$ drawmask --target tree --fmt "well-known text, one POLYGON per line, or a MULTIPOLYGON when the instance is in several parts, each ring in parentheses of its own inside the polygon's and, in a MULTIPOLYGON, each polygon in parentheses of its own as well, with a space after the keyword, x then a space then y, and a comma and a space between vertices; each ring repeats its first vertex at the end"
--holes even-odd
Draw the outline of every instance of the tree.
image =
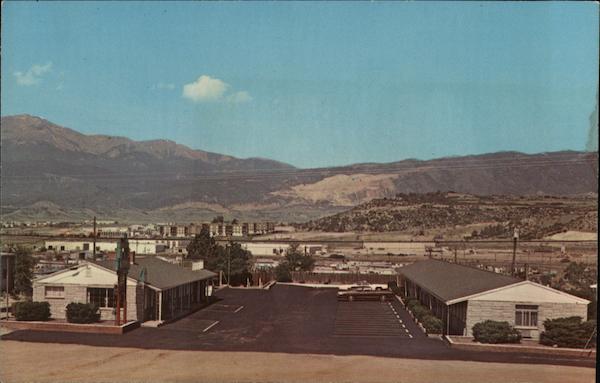
POLYGON ((250 260, 252 255, 250 251, 243 249, 239 243, 235 242, 230 242, 225 251, 230 253, 225 255, 229 258, 229 261, 228 269, 231 274, 233 280, 233 276, 243 277, 247 274, 250 264, 250 260))
POLYGON ((276 280, 279 282, 291 282, 292 278, 289 266, 287 263, 281 263, 275 268, 275 272, 276 280))
POLYGON ((18 294, 31 295, 33 290, 32 288, 33 270, 36 263, 29 250, 23 247, 18 247, 15 252, 15 265, 13 274, 14 284, 13 294, 17 295, 18 294))
POLYGON ((311 254, 305 254, 299 250, 299 244, 292 244, 286 252, 285 259, 283 263, 287 264, 291 271, 311 271, 314 267, 315 261, 311 254))
POLYGON ((224 217, 222 216, 217 216, 213 218, 212 223, 222 223, 220 224, 224 223, 224 217))
POLYGON ((213 237, 212 238, 209 231, 207 227, 203 227, 200 233, 196 235, 192 241, 188 244, 187 249, 187 258, 194 259, 203 259, 205 260, 213 258, 216 252, 218 247, 213 237))
POLYGON ((239 243, 231 242, 225 247, 218 245, 208 232, 208 230, 202 229, 200 234, 196 235, 187 247, 188 253, 188 257, 192 259, 203 259, 205 268, 217 273, 222 272, 227 277, 231 276, 230 284, 234 281, 237 283, 244 283, 245 279, 249 277, 249 267, 252 254, 247 250, 243 249, 239 243))

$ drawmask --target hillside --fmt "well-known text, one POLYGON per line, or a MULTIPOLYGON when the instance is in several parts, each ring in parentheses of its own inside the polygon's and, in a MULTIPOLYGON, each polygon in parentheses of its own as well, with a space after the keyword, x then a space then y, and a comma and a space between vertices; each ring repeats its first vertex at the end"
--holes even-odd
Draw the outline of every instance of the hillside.
POLYGON ((521 238, 526 239, 542 238, 570 231, 587 232, 592 233, 597 232, 598 206, 597 195, 566 197, 531 197, 477 196, 448 192, 449 193, 400 194, 393 198, 376 199, 358 206, 347 211, 298 225, 301 229, 329 232, 405 232, 415 235, 422 235, 428 231, 441 232, 445 230, 454 231, 461 227, 463 232, 480 239, 495 238, 511 238, 513 226, 519 228, 521 238))
POLYGON ((3 220, 48 219, 55 214, 63 220, 72 214, 74 219, 91 214, 135 220, 143 219, 151 221, 166 218, 176 221, 221 214, 227 217, 265 217, 276 220, 302 222, 338 212, 376 198, 392 197, 399 193, 422 193, 451 190, 478 195, 502 194, 509 195, 572 195, 598 191, 598 152, 561 152, 534 154, 506 152, 422 161, 413 159, 383 164, 357 164, 340 167, 309 169, 299 169, 281 162, 258 158, 243 159, 194 149, 168 140, 136 141, 123 137, 86 135, 35 116, 20 115, 2 117, 1 144, 2 178, 1 210, 3 220))

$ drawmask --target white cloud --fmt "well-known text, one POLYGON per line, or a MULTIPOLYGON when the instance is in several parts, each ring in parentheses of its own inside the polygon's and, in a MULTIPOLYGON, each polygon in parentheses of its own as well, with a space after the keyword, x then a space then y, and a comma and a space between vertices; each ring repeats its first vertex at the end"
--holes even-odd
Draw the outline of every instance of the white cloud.
POLYGON ((194 102, 208 102, 221 100, 229 87, 229 85, 221 80, 206 75, 202 75, 194 82, 184 85, 183 90, 183 97, 189 99, 194 102))
POLYGON ((252 97, 250 95, 247 91, 239 91, 229 95, 228 100, 231 103, 243 103, 247 102, 252 101, 252 97))
POLYGON ((42 76, 47 73, 51 71, 53 63, 49 62, 43 65, 35 64, 25 72, 19 71, 14 72, 13 75, 15 76, 16 80, 19 85, 28 86, 35 85, 39 83, 42 76))

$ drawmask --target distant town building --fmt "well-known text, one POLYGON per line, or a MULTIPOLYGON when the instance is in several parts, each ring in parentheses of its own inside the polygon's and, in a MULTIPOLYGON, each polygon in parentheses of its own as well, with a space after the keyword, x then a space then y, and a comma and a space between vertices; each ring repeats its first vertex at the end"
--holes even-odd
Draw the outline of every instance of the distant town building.
MULTIPOLYGON (((84 240, 51 240, 45 241, 45 246, 47 250, 51 250, 56 252, 60 252, 83 251, 93 250, 93 240, 92 238, 84 240)), ((116 240, 106 240, 102 241, 96 241, 96 251, 111 252, 116 250, 116 240)))

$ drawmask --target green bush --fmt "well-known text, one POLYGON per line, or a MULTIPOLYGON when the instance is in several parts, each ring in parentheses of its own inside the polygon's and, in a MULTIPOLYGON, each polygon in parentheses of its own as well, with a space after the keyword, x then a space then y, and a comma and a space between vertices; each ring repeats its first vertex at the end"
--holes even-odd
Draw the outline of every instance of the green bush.
POLYGON ((407 298, 407 301, 406 299, 405 303, 408 309, 412 311, 415 307, 420 306, 421 306, 420 302, 417 299, 413 298, 407 298))
POLYGON ((430 314, 426 315, 420 320, 424 328, 426 329, 427 333, 436 334, 441 334, 443 329, 443 322, 438 318, 430 314))
POLYGON ((426 316, 431 314, 430 310, 425 307, 425 306, 418 304, 411 309, 412 314, 420 321, 426 316))
POLYGON ((23 302, 15 302, 12 307, 12 311, 17 321, 47 321, 51 315, 50 310, 50 306, 48 302, 36 302, 27 301, 23 302))
MULTIPOLYGON (((562 347, 577 348, 584 347, 592 334, 596 325, 596 321, 592 320, 586 322, 582 322, 582 318, 578 316, 553 319, 548 319, 544 321, 544 326, 545 330, 540 337, 540 343, 546 345, 562 347)), ((596 335, 591 340, 591 346, 596 345, 596 335)))
POLYGON ((100 319, 99 307, 94 304, 88 303, 78 303, 72 302, 67 305, 66 310, 67 321, 71 323, 91 323, 98 322, 100 319))
POLYGON ((519 343, 521 339, 521 334, 507 322, 503 322, 488 320, 475 324, 472 329, 475 340, 482 343, 519 343))
POLYGON ((281 263, 275 268, 275 272, 276 280, 279 282, 292 282, 292 277, 290 268, 288 264, 286 263, 281 263))

